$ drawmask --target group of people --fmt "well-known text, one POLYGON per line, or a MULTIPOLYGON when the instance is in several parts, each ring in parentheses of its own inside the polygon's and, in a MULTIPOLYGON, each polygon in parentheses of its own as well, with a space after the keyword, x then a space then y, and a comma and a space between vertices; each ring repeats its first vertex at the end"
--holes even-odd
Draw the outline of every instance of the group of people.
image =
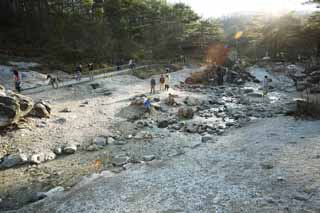
MULTIPOLYGON (((160 88, 159 86, 160 91, 168 91, 170 87, 170 79, 169 70, 168 67, 166 70, 166 74, 161 74, 159 81, 159 82, 160 88)), ((150 92, 151 94, 155 94, 156 92, 156 83, 157 85, 155 78, 153 77, 152 76, 150 84, 151 83, 150 87, 151 85, 151 90, 150 92)))

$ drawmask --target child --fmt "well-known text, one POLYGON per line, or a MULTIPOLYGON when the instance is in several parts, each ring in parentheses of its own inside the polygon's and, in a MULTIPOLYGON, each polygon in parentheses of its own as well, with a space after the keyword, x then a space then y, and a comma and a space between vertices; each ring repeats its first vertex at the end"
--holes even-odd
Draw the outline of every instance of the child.
POLYGON ((146 109, 146 113, 147 111, 150 115, 151 111, 151 97, 149 97, 144 101, 144 105, 146 109))
POLYGON ((17 69, 16 70, 16 66, 13 70, 14 77, 15 87, 16 91, 20 93, 21 91, 21 81, 19 73, 17 69))

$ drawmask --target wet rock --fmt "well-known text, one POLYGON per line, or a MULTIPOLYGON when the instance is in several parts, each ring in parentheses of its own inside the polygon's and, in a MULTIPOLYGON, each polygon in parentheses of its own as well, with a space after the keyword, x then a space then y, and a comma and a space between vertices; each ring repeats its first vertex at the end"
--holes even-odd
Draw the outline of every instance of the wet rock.
POLYGON ((158 128, 167 128, 169 124, 169 122, 166 118, 166 120, 162 120, 158 122, 158 128))
POLYGON ((144 157, 143 155, 143 160, 146 161, 151 161, 155 159, 156 157, 153 155, 145 155, 144 157))
POLYGON ((98 146, 106 146, 107 144, 107 138, 103 137, 96 137, 93 141, 94 144, 98 146))
POLYGON ((63 153, 66 154, 74 154, 77 150, 77 146, 73 144, 69 144, 71 145, 66 145, 63 149, 63 153))
POLYGON ((130 157, 126 156, 123 156, 119 155, 121 156, 116 156, 112 158, 112 164, 115 166, 122 166, 128 163, 129 163, 130 157))
POLYGON ((183 108, 179 108, 178 113, 178 117, 181 118, 188 119, 192 119, 194 115, 194 112, 192 108, 186 107, 181 107, 183 108))
POLYGON ((65 123, 66 123, 67 119, 66 121, 66 118, 59 118, 54 121, 53 122, 58 124, 62 124, 61 125, 65 123))
POLYGON ((12 154, 3 158, 1 165, 0 163, 0 169, 10 168, 15 166, 22 165, 28 162, 28 156, 26 154, 20 153, 15 153, 17 154, 12 154))
POLYGON ((31 112, 30 111, 30 115, 35 117, 42 118, 49 118, 51 113, 51 106, 47 103, 42 101, 37 103, 36 103, 33 108, 31 112))

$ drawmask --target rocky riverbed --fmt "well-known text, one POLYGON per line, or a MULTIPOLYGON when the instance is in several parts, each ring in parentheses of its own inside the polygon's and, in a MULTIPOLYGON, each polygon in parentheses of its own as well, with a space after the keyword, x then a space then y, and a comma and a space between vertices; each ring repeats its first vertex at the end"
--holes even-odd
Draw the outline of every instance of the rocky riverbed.
MULTIPOLYGON (((289 90, 294 85, 286 79, 279 87, 275 84, 269 95, 263 99, 259 84, 251 82, 241 85, 210 86, 190 85, 182 83, 195 69, 187 69, 171 74, 172 88, 167 92, 158 92, 152 96, 153 109, 151 114, 145 113, 143 106, 144 97, 149 95, 149 80, 144 81, 129 75, 119 76, 56 90, 47 91, 31 95, 34 101, 46 100, 52 107, 50 118, 29 118, 16 129, 6 131, 2 134, 0 144, 4 153, 1 164, 11 162, 10 166, 0 172, 0 209, 6 210, 17 209, 29 203, 44 199, 39 205, 43 208, 48 205, 51 213, 58 210, 48 204, 46 199, 57 194, 74 196, 73 191, 82 186, 77 185, 84 177, 94 173, 101 173, 117 182, 123 177, 130 183, 136 181, 146 186, 159 176, 159 181, 154 182, 156 188, 163 183, 166 172, 174 183, 179 181, 185 175, 183 167, 188 168, 189 182, 201 180, 200 176, 214 175, 217 182, 208 178, 208 191, 198 191, 206 185, 196 184, 185 189, 172 187, 171 183, 163 189, 171 191, 167 196, 167 204, 162 208, 155 205, 143 206, 137 203, 140 197, 144 201, 145 187, 135 189, 127 187, 131 192, 122 191, 124 197, 131 197, 130 193, 142 194, 135 197, 129 212, 164 210, 169 212, 188 211, 208 212, 210 206, 218 212, 232 212, 240 203, 245 212, 254 209, 254 203, 249 199, 253 191, 247 190, 248 186, 242 187, 239 183, 252 181, 257 184, 266 181, 263 175, 248 176, 260 167, 274 177, 274 163, 280 156, 273 157, 273 152, 278 153, 280 148, 276 144, 277 136, 281 137, 281 142, 287 150, 296 142, 287 137, 282 136, 288 127, 298 138, 299 134, 294 132, 295 128, 300 130, 302 145, 308 136, 308 130, 299 126, 306 125, 312 127, 310 131, 316 136, 317 123, 310 122, 296 123, 293 119, 283 117, 289 112, 294 110, 293 98, 297 95, 289 90), (180 195, 187 196, 178 204, 171 192, 182 189, 180 195), (216 198, 218 192, 209 187, 219 187, 221 198, 216 198), (148 181, 137 174, 148 172, 151 176, 145 175, 148 181), (187 200, 193 192, 199 199, 187 200), (198 168, 195 162, 201 162, 206 165, 198 168), (221 201, 219 205, 213 205, 214 199, 221 201), (194 176, 202 167, 204 172, 194 176), (229 201, 223 202, 221 197, 227 197, 229 201), (183 208, 185 202, 193 203, 183 208), (224 162, 224 165, 216 166, 218 162, 224 162), (18 164, 12 163, 12 159, 17 160, 18 164), (230 197, 233 191, 236 197, 230 197), (208 204, 201 205, 202 200, 208 204), (273 127, 272 122, 278 122, 273 127), (60 191, 70 191, 65 194, 60 191), (231 163, 236 159, 238 163, 231 163)), ((76 204, 61 207, 61 212, 78 212, 76 208, 88 211, 95 201, 91 200, 81 208, 76 204)), ((125 211, 114 206, 119 202, 124 203, 126 199, 115 201, 104 209, 99 207, 99 199, 95 197, 98 210, 121 212, 125 211)), ((158 202, 158 198, 165 195, 156 189, 157 196, 148 199, 158 202)), ((280 174, 274 181, 288 180, 280 174)), ((287 159, 291 158, 296 151, 287 152, 287 159)), ((89 189, 101 196, 100 191, 93 187, 89 189)), ((275 210, 275 206, 267 202, 266 207, 275 210)), ((35 212, 34 204, 25 211, 35 212)), ((119 193, 111 187, 109 193, 119 193)), ((318 138, 314 135, 316 147, 318 138)), ((291 202, 286 200, 284 206, 291 202)), ((310 144, 307 149, 312 149, 310 144)), ((99 182, 93 184, 99 186, 99 182)))

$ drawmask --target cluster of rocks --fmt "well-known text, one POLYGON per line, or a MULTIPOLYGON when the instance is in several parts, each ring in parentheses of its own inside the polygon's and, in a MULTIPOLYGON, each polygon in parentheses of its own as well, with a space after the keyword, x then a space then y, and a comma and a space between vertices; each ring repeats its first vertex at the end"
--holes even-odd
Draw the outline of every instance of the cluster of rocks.
POLYGON ((40 164, 44 162, 54 160, 58 155, 62 155, 64 154, 66 155, 73 154, 77 151, 78 147, 77 145, 73 144, 69 144, 64 146, 55 148, 51 151, 46 151, 38 153, 33 153, 29 154, 25 153, 16 153, 4 156, 4 157, 0 159, 0 169, 5 169, 23 165, 28 164, 40 164))
POLYGON ((48 118, 51 113, 51 108, 49 104, 43 101, 35 103, 32 99, 26 96, 12 92, 13 91, 6 91, 4 87, 0 85, 0 128, 6 127, 12 124, 16 124, 21 118, 28 116, 32 116, 42 118, 48 118))

